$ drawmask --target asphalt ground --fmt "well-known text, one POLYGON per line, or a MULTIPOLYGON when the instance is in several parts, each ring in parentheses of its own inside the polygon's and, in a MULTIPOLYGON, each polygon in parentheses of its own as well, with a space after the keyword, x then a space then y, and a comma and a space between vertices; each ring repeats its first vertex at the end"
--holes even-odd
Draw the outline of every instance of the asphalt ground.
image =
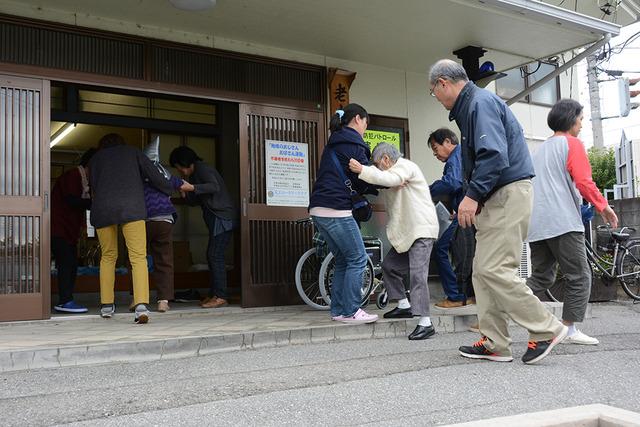
POLYGON ((627 303, 594 304, 593 315, 580 329, 601 339, 598 346, 561 345, 539 365, 524 365, 519 359, 526 349, 526 333, 519 327, 512 327, 515 362, 501 363, 464 359, 457 354, 457 347, 475 341, 478 335, 469 332, 440 334, 426 341, 412 342, 403 337, 300 345, 222 353, 194 358, 137 363, 123 363, 0 373, 0 423, 7 426, 72 425, 111 426, 129 424, 167 425, 388 425, 397 424, 438 425, 595 403, 602 403, 640 413, 640 364, 640 306, 627 303))

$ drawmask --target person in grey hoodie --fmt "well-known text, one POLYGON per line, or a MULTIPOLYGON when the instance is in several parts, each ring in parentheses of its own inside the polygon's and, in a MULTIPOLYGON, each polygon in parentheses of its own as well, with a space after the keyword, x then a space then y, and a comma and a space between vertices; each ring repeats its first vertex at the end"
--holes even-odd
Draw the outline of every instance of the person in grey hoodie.
POLYGON ((131 262, 135 310, 135 322, 143 324, 148 322, 149 282, 146 254, 146 236, 145 221, 147 214, 144 193, 144 180, 148 179, 153 186, 169 196, 174 190, 172 183, 164 177, 142 151, 132 146, 126 145, 124 138, 120 134, 112 133, 100 138, 98 151, 93 157, 89 165, 92 195, 91 222, 96 229, 101 249, 100 272, 101 316, 109 319, 115 312, 114 296, 115 274, 115 267, 118 255, 117 250, 118 226, 121 226, 131 262))
POLYGON ((209 232, 209 238, 207 250, 207 257, 210 274, 210 288, 208 296, 201 304, 202 308, 216 308, 228 305, 228 296, 225 263, 225 252, 231 240, 237 219, 237 213, 222 177, 216 169, 208 165, 190 148, 186 146, 180 146, 172 151, 170 155, 170 164, 180 172, 190 182, 184 190, 188 202, 201 205, 203 216, 209 232))

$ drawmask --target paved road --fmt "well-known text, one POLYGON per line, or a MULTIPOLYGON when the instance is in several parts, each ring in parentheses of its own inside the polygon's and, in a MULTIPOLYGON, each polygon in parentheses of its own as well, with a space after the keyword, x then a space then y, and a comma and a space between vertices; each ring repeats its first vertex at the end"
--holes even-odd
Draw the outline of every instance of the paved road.
MULTIPOLYGON (((73 424, 77 425, 118 426, 132 423, 154 425, 362 425, 384 425, 397 424, 436 425, 593 403, 602 403, 639 412, 640 360, 640 305, 607 304, 594 307, 594 318, 583 324, 583 331, 598 336, 602 345, 595 347, 561 346, 539 366, 526 366, 517 359, 512 363, 501 364, 483 361, 471 361, 457 356, 457 346, 475 341, 477 336, 471 333, 441 334, 425 342, 410 342, 405 339, 383 339, 241 351, 205 357, 138 364, 123 364, 17 372, 0 374, 0 424, 8 426, 73 424)), ((513 327, 515 357, 521 356, 526 346, 524 330, 513 327)))

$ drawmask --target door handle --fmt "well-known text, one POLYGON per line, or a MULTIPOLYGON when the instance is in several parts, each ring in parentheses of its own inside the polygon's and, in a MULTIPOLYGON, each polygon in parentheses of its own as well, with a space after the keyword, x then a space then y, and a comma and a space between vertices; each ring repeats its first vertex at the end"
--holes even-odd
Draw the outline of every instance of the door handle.
POLYGON ((246 217, 247 215, 247 201, 246 197, 243 197, 242 202, 242 208, 243 216, 246 217))
POLYGON ((44 192, 44 212, 46 212, 48 211, 49 203, 49 197, 48 192, 44 192))

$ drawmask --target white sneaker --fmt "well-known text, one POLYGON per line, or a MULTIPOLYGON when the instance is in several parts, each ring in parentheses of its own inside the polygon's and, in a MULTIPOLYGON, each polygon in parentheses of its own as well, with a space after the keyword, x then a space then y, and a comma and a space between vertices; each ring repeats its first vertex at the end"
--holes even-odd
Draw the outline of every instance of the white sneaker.
POLYGON ((363 324, 376 322, 378 319, 378 315, 366 313, 363 309, 358 309, 354 315, 350 316, 346 316, 338 320, 343 323, 352 324, 363 324))
POLYGON ((595 338, 589 336, 578 330, 572 335, 568 336, 564 339, 563 343, 569 344, 590 345, 598 345, 599 341, 595 338))

